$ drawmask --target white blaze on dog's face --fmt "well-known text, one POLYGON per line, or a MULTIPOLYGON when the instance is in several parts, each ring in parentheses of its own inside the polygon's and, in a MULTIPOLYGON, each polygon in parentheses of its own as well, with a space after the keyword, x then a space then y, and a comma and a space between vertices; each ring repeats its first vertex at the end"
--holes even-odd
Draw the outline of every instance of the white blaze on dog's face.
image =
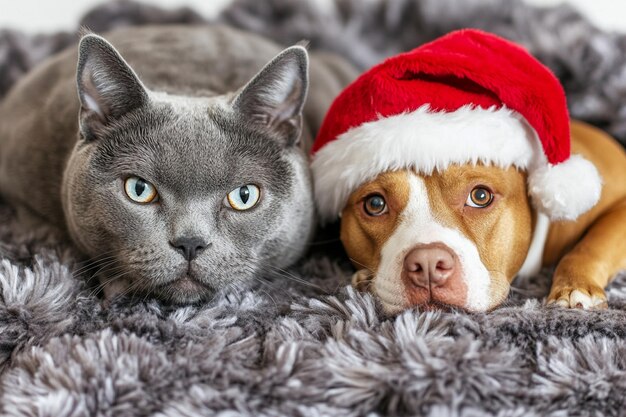
POLYGON ((341 228, 341 240, 357 269, 368 271, 358 276, 367 276, 368 289, 377 296, 388 313, 394 313, 416 305, 445 305, 456 306, 472 311, 486 311, 502 303, 508 294, 510 283, 524 262, 531 241, 532 229, 532 215, 526 188, 526 174, 514 168, 505 169, 479 165, 453 165, 443 171, 424 176, 410 170, 383 173, 372 181, 363 185, 352 193, 342 213, 341 228))

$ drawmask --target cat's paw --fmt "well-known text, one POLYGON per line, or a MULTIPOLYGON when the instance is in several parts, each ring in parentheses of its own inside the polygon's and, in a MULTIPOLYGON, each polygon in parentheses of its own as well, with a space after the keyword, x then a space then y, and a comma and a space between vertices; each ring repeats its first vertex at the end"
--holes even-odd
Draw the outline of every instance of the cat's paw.
POLYGON ((555 305, 566 308, 591 309, 604 309, 608 308, 608 304, 606 295, 603 289, 592 284, 574 287, 572 286, 553 287, 547 299, 547 305, 555 305))

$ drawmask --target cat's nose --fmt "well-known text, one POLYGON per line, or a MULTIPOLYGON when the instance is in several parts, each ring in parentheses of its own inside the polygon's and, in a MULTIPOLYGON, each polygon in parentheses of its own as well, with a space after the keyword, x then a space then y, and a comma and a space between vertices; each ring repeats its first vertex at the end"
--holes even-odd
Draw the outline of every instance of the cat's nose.
POLYGON ((198 254, 204 250, 208 245, 202 238, 196 237, 181 237, 169 242, 173 247, 180 252, 187 261, 191 261, 196 258, 198 254))

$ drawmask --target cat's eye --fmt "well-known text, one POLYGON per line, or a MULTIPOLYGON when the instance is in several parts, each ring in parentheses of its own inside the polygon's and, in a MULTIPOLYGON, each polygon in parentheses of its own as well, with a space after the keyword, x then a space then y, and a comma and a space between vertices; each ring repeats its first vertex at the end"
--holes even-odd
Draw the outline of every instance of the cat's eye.
POLYGON ((465 205, 476 208, 484 208, 488 206, 493 202, 494 196, 492 192, 488 188, 484 186, 477 186, 470 192, 468 196, 465 205))
POLYGON ((364 211, 371 216, 379 216, 388 212, 387 204, 383 196, 379 194, 373 194, 366 197, 363 204, 364 211))
POLYGON ((132 201, 141 204, 148 204, 156 201, 158 196, 156 189, 152 184, 141 178, 133 176, 126 178, 124 185, 124 188, 127 195, 132 201))
POLYGON ((239 211, 249 210, 257 204, 260 198, 260 188, 252 184, 248 184, 237 188, 228 193, 224 201, 227 206, 239 211))

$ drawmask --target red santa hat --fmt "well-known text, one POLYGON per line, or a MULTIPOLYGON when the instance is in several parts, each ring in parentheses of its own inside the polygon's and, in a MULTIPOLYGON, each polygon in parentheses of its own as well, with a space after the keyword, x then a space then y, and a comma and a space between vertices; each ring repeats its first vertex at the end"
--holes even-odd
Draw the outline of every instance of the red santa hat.
POLYGON ((454 32, 409 52, 390 58, 363 74, 340 94, 329 109, 313 147, 312 168, 319 211, 323 220, 330 220, 339 215, 352 191, 381 173, 410 167, 426 175, 454 164, 480 163, 507 168, 513 166, 528 172, 528 190, 535 208, 553 220, 573 220, 596 204, 600 196, 602 181, 594 165, 579 155, 570 155, 569 118, 564 91, 552 72, 518 45, 489 33, 467 29, 454 32))

